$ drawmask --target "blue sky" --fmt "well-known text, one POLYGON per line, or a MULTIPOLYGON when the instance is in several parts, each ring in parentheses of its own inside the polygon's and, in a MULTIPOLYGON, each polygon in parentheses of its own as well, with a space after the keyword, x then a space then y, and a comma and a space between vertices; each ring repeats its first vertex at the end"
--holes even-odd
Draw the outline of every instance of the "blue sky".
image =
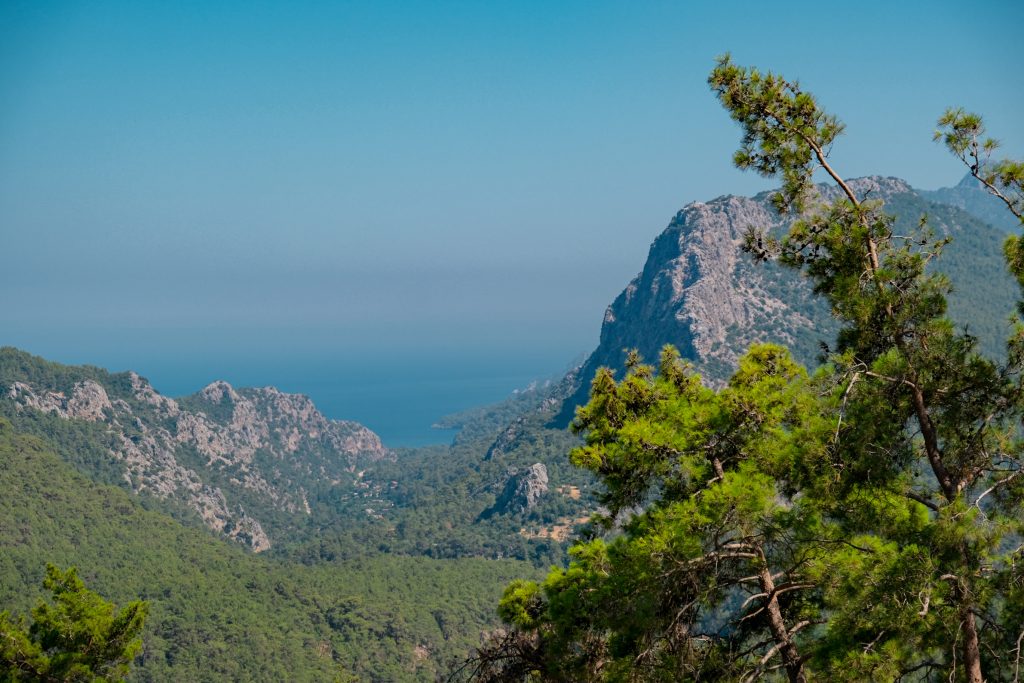
MULTIPOLYGON (((168 363, 217 365, 301 356, 306 359, 381 358, 405 352, 426 363, 433 353, 467 353, 551 372, 596 345, 603 309, 642 266, 649 244, 678 208, 689 201, 765 189, 764 181, 730 168, 739 134, 704 84, 715 55, 731 50, 736 60, 796 77, 849 126, 833 155, 845 175, 896 174, 925 189, 956 183, 962 171, 930 138, 934 121, 948 104, 980 110, 1012 155, 1024 151, 1024 92, 1018 75, 1024 63, 1024 3, 1001 2, 799 3, 516 2, 362 3, 243 2, 8 2, 0 4, 0 344, 14 344, 54 359, 160 372, 168 363)), ((166 375, 171 394, 189 384, 166 375)))

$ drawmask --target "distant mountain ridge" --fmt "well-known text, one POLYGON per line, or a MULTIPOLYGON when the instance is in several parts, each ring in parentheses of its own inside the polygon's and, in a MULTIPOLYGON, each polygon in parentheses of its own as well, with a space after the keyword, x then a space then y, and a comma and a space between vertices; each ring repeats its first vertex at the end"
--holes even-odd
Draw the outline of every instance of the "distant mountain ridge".
POLYGON ((1005 204, 986 190, 980 182, 970 174, 966 174, 956 186, 940 188, 936 190, 916 190, 923 197, 931 201, 962 209, 977 218, 1009 233, 1020 230, 1020 223, 1007 209, 1005 204))
POLYGON ((120 477, 132 491, 175 503, 197 514, 205 525, 260 552, 272 546, 266 520, 251 510, 277 510, 285 517, 310 515, 317 491, 352 484, 358 464, 394 456, 373 432, 358 423, 326 419, 306 396, 283 393, 272 387, 236 390, 224 381, 215 381, 194 395, 177 400, 163 396, 135 372, 114 374, 98 368, 63 366, 6 346, 0 350, 0 412, 23 428, 44 417, 91 423, 93 428, 82 446, 104 448, 120 469, 120 477))
MULTIPOLYGON (((648 362, 656 362, 662 346, 672 343, 712 385, 726 381, 738 357, 755 341, 785 344, 804 365, 816 366, 822 344, 833 344, 838 327, 825 301, 814 295, 808 282, 797 273, 774 264, 756 264, 742 250, 743 236, 750 227, 779 231, 788 223, 771 207, 769 191, 752 197, 726 195, 707 202, 694 202, 681 209, 653 243, 643 269, 605 311, 599 343, 578 373, 579 379, 555 422, 567 425, 576 406, 586 402, 591 378, 599 366, 622 370, 625 350, 636 348, 648 362)), ((1001 248, 1007 229, 990 225, 969 210, 977 210, 985 216, 996 215, 990 197, 969 183, 931 192, 918 191, 899 178, 873 176, 850 181, 856 191, 870 198, 885 200, 887 211, 897 216, 895 230, 899 233, 912 229, 924 214, 938 234, 954 237, 936 268, 948 274, 954 286, 949 314, 979 337, 984 353, 1002 354, 1008 317, 1014 309, 1015 287, 1004 266, 1001 248)), ((827 198, 836 191, 824 185, 818 189, 827 198)))

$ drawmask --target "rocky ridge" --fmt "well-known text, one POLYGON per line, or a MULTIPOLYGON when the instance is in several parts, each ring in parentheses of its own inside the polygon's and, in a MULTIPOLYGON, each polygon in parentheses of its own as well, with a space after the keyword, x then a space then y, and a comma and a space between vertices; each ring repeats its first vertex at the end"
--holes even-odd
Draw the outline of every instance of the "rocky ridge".
POLYGON ((503 457, 508 451, 512 449, 523 430, 523 427, 526 421, 525 416, 519 416, 502 431, 486 452, 484 459, 486 461, 503 457))
POLYGON ((245 509, 275 510, 283 514, 304 516, 312 513, 309 488, 341 484, 353 478, 357 463, 392 457, 377 435, 358 423, 326 419, 307 396, 283 393, 274 388, 236 389, 222 381, 214 382, 195 395, 177 400, 160 395, 143 377, 133 372, 109 376, 105 384, 92 378, 80 379, 65 389, 24 380, 0 381, 0 399, 11 402, 15 411, 34 410, 68 420, 79 420, 104 426, 110 455, 123 467, 123 481, 133 492, 176 501, 198 514, 205 525, 258 551, 269 549, 273 542, 265 529, 266 521, 245 509))
MULTIPOLYGON (((663 345, 674 344, 711 385, 720 385, 729 377, 739 356, 754 342, 774 342, 788 346, 802 363, 816 366, 822 344, 833 344, 838 328, 825 301, 814 294, 807 280, 798 273, 773 264, 755 264, 742 248, 745 234, 751 227, 779 233, 788 223, 772 209, 768 192, 751 197, 723 196, 707 202, 694 202, 681 209, 651 246, 644 268, 605 311, 598 348, 585 361, 572 395, 565 401, 555 423, 568 424, 575 406, 587 402, 590 380, 600 365, 622 371, 626 349, 637 349, 646 361, 656 363, 663 345)), ((952 278, 955 290, 949 306, 955 320, 970 323, 972 330, 996 341, 988 351, 999 353, 999 331, 1013 308, 1013 287, 1002 266, 1001 245, 1004 232, 985 223, 954 204, 955 196, 938 202, 899 179, 873 176, 849 182, 857 192, 872 199, 882 199, 897 218, 896 231, 909 230, 924 213, 935 231, 956 238, 940 265, 952 278)), ((835 195, 833 189, 821 186, 820 193, 827 199, 835 195)))

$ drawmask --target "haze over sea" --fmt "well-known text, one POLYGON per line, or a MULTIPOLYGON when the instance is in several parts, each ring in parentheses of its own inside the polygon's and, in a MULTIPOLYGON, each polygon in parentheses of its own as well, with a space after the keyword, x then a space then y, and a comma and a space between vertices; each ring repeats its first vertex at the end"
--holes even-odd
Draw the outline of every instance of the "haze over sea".
POLYGON ((431 428, 433 423, 445 415, 502 400, 534 381, 558 377, 570 367, 574 355, 551 350, 543 354, 482 349, 435 349, 418 352, 387 353, 367 351, 356 354, 340 350, 336 353, 269 355, 223 353, 199 358, 137 350, 127 362, 122 351, 107 354, 98 349, 74 354, 50 353, 43 342, 27 348, 58 362, 99 365, 114 372, 132 369, 148 379, 160 393, 175 398, 194 393, 214 380, 225 380, 235 387, 273 386, 285 392, 307 394, 325 417, 358 421, 376 432, 388 447, 415 447, 450 442, 456 431, 431 428))
POLYGON ((917 1, 824 6, 820 3, 406 2, 205 3, 41 2, 0 2, 0 302, 0 341, 56 361, 137 370, 168 396, 192 393, 214 379, 307 393, 328 416, 363 421, 394 447, 447 440, 429 425, 445 413, 500 399, 532 379, 556 374, 597 344, 602 313, 643 265, 650 242, 686 202, 768 189, 770 181, 734 169, 728 151, 739 134, 705 84, 715 56, 731 49, 737 61, 797 75, 849 127, 832 160, 851 176, 884 173, 925 189, 955 184, 963 172, 930 137, 936 119, 947 106, 962 104, 983 113, 1011 156, 1019 156, 1024 95, 1003 67, 1020 64, 1021 2, 989 2, 965 22, 962 3, 917 1), (984 50, 971 49, 966 26, 983 27, 984 50))
POLYGON ((418 357, 406 355, 395 358, 355 358, 344 355, 319 359, 268 359, 256 363, 223 361, 219 367, 189 366, 156 363, 148 371, 148 378, 161 393, 178 396, 197 391, 215 378, 224 379, 236 387, 272 385, 286 392, 302 393, 311 397, 319 409, 329 418, 355 420, 374 430, 388 447, 410 447, 450 442, 456 431, 431 428, 434 422, 447 414, 499 401, 534 381, 565 367, 569 359, 550 359, 547 364, 533 363, 528 359, 454 353, 418 357))

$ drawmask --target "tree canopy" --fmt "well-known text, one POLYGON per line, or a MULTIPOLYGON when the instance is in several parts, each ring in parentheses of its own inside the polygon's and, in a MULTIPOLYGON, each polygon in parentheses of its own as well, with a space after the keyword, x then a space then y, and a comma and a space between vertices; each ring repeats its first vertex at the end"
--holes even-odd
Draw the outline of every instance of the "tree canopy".
POLYGON ((130 663, 142 646, 141 633, 148 610, 148 602, 133 601, 120 610, 84 585, 74 567, 64 570, 48 564, 43 586, 52 593, 52 603, 41 600, 32 612, 33 623, 26 627, 24 619, 12 620, 7 612, 0 613, 0 672, 6 681, 121 681, 127 675, 130 663))
MULTIPOLYGON (((805 274, 841 325, 836 348, 825 349, 822 366, 812 377, 779 346, 754 345, 724 388, 709 389, 671 347, 664 349, 656 369, 632 355, 621 381, 604 369, 594 376, 589 404, 578 410, 574 425, 587 439, 569 458, 601 480, 606 514, 597 516, 592 534, 572 547, 569 567, 554 569, 543 583, 516 581, 508 587, 498 609, 508 629, 494 635, 456 675, 487 681, 773 680, 886 681, 895 680, 1018 681, 1024 640, 1024 488, 1021 421, 1024 404, 1024 327, 1016 321, 1001 362, 980 355, 976 339, 947 316, 948 279, 941 273, 941 255, 950 238, 933 234, 924 215, 910 234, 896 234, 884 205, 842 177, 828 158, 844 127, 793 80, 737 65, 725 55, 710 74, 709 87, 743 131, 735 165, 782 181, 773 205, 793 221, 781 235, 752 226, 745 243, 754 258, 776 260, 805 274), (831 188, 813 184, 817 172, 828 178, 831 188)), ((1020 219, 1022 164, 988 159, 997 144, 985 139, 981 117, 952 109, 940 119, 938 137, 1020 219)), ((1004 249, 1010 269, 1024 285, 1024 250, 1012 236, 1004 249)))

